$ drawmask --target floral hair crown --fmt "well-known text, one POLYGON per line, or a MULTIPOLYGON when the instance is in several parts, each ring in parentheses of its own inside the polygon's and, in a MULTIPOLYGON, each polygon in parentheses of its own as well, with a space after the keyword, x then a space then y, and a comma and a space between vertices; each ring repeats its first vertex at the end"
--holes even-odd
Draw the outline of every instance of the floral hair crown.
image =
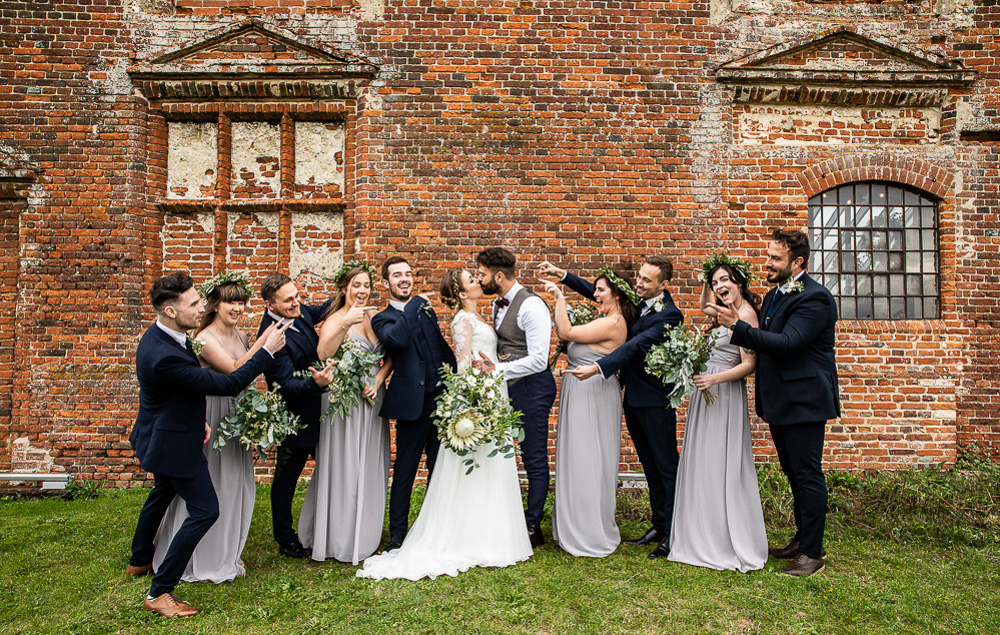
POLYGON ((715 253, 710 257, 703 261, 702 266, 703 277, 705 282, 711 284, 710 276, 713 269, 720 265, 726 265, 741 275, 746 281, 748 285, 754 281, 759 280, 758 276, 754 273, 749 264, 738 258, 729 256, 723 253, 715 253))
POLYGON ((217 288, 227 284, 236 284, 240 286, 249 298, 254 295, 248 274, 244 272, 221 272, 194 287, 202 297, 206 298, 217 288))
POLYGON ((367 272, 371 281, 373 284, 377 278, 374 268, 368 262, 361 260, 351 260, 342 264, 333 275, 332 279, 334 284, 338 284, 343 276, 350 270, 354 268, 360 268, 367 272))
POLYGON ((610 266, 604 266, 598 270, 596 278, 605 278, 615 287, 633 304, 637 306, 642 302, 636 293, 626 281, 615 274, 610 266))

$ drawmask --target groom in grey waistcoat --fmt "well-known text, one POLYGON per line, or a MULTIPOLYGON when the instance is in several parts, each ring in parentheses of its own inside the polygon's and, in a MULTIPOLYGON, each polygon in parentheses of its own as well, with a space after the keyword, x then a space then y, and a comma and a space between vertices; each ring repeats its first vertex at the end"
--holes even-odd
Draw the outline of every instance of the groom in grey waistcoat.
MULTIPOLYGON (((525 435, 520 447, 528 482, 528 492, 525 518, 531 544, 534 548, 544 543, 540 527, 549 484, 548 439, 549 415, 556 393, 555 381, 548 365, 552 325, 549 309, 543 300, 516 280, 516 257, 504 248, 488 248, 477 255, 477 272, 483 292, 495 295, 493 317, 498 340, 498 369, 504 372, 513 409, 522 413, 522 423, 525 435)), ((476 362, 476 367, 488 372, 494 369, 493 364, 485 358, 476 362)))

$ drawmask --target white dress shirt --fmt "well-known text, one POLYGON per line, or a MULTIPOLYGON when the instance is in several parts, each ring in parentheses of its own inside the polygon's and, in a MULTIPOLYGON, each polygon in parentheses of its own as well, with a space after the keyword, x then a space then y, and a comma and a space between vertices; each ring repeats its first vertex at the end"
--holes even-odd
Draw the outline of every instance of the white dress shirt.
MULTIPOLYGON (((552 322, 548 307, 542 299, 536 295, 530 295, 522 304, 516 318, 518 327, 525 332, 527 355, 523 358, 509 362, 500 362, 496 367, 504 372, 504 378, 508 381, 541 372, 548 367, 548 356, 551 342, 552 322)), ((511 302, 514 297, 523 286, 516 281, 504 297, 511 302)), ((502 323, 508 307, 500 307, 496 314, 495 327, 499 327, 502 323)))
POLYGON ((157 319, 156 325, 173 339, 179 343, 182 348, 187 349, 187 338, 188 336, 186 332, 180 332, 166 326, 157 319))
MULTIPOLYGON (((288 321, 294 322, 294 318, 287 318, 280 316, 269 309, 268 308, 267 313, 275 322, 282 326, 288 321)), ((288 327, 288 329, 293 331, 300 332, 298 328, 293 324, 288 327)))
POLYGON ((640 316, 645 315, 650 308, 657 302, 662 302, 665 294, 661 293, 653 298, 643 300, 642 306, 640 310, 640 316))

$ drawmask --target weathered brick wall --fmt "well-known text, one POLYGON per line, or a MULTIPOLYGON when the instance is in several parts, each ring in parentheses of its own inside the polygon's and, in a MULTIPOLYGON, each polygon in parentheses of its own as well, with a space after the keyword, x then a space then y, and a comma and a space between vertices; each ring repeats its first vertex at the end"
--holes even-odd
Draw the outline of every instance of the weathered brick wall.
MULTIPOLYGON (((151 318, 143 292, 160 273, 183 267, 201 278, 218 268, 249 269, 257 279, 284 268, 318 301, 330 291, 325 277, 350 253, 376 262, 394 252, 412 258, 425 289, 433 289, 445 268, 470 261, 481 247, 500 244, 520 254, 524 282, 536 284, 530 269, 545 258, 588 275, 607 262, 638 263, 646 253, 665 253, 675 260, 674 298, 696 325, 699 261, 719 249, 759 262, 771 226, 806 227, 808 197, 832 186, 864 178, 898 180, 940 198, 942 316, 936 320, 841 322, 838 340, 844 417, 828 429, 828 466, 839 468, 889 468, 954 460, 957 443, 975 442, 1000 452, 997 414, 998 249, 998 9, 961 0, 889 3, 517 1, 372 0, 359 3, 156 1, 130 5, 0 2, 0 148, 29 161, 39 174, 22 209, 6 216, 0 240, 18 246, 17 275, 0 283, 17 290, 17 305, 0 304, 0 324, 14 323, 14 338, 0 338, 0 358, 13 357, 10 393, 0 392, 0 470, 11 468, 15 442, 35 448, 59 468, 123 485, 137 475, 125 443, 137 397, 131 358, 137 336, 151 318), (126 72, 203 38, 224 38, 186 57, 187 71, 254 63, 260 71, 316 53, 294 47, 298 41, 362 57, 378 67, 370 78, 345 80, 340 90, 318 99, 194 96, 137 96, 140 86, 126 72), (828 68, 905 71, 915 64, 956 58, 977 74, 973 83, 931 89, 917 79, 852 102, 833 88, 816 100, 758 95, 745 101, 715 74, 720 65, 843 25, 900 50, 845 41, 823 48, 789 49, 781 60, 805 73, 828 68), (169 139, 204 125, 213 126, 207 147, 218 159, 179 167, 169 139), (287 40, 249 32, 225 41, 224 30, 244 24, 247 15, 287 40)), ((764 425, 754 422, 755 450, 762 461, 774 458, 764 425)), ((622 469, 637 467, 630 444, 625 443, 622 469)), ((262 306, 256 298, 249 309, 255 323, 262 306)))

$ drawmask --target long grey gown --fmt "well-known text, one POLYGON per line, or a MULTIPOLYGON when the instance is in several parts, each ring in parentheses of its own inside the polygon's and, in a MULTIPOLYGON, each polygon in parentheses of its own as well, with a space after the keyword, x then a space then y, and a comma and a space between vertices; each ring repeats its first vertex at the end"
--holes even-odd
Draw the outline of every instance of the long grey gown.
MULTIPOLYGON (((598 375, 582 381, 571 375, 563 374, 557 428, 553 525, 554 540, 563 549, 574 556, 604 557, 614 552, 620 542, 620 533, 615 521, 616 497, 621 444, 622 400, 620 387, 617 377, 604 378, 598 375)), ((603 356, 588 345, 570 341, 567 350, 567 368, 593 364, 603 356)))
MULTIPOLYGON (((380 386, 375 405, 370 405, 363 397, 344 420, 338 416, 322 421, 316 452, 316 465, 305 496, 299 519, 298 534, 303 545, 312 548, 312 559, 319 561, 330 559, 357 564, 375 552, 380 542, 385 511, 390 449, 388 422, 378 415, 385 388, 380 386)), ((373 344, 352 329, 349 336, 370 350, 382 352, 382 343, 373 344)), ((325 412, 329 399, 324 395, 321 405, 325 412)))
MULTIPOLYGON (((715 385, 710 389, 716 396, 716 402, 709 407, 698 390, 690 397, 677 479, 677 487, 670 542, 669 560, 721 570, 747 571, 761 569, 767 560, 767 542, 751 443, 746 382, 742 379, 715 385)), ((739 347, 730 344, 728 328, 719 327, 706 374, 719 373, 733 368, 741 362, 739 347)))
MULTIPOLYGON (((236 439, 227 443, 218 455, 213 448, 218 424, 225 415, 234 411, 234 398, 208 395, 206 399, 206 418, 212 430, 210 441, 202 447, 208 462, 208 469, 218 498, 220 515, 217 521, 197 545, 182 577, 187 582, 209 581, 217 583, 229 581, 246 572, 241 556, 246 542, 254 508, 256 491, 253 469, 253 454, 242 447, 236 439)), ((164 517, 157 536, 153 564, 154 570, 158 568, 164 557, 173 536, 188 516, 185 504, 179 497, 175 497, 164 517)))

